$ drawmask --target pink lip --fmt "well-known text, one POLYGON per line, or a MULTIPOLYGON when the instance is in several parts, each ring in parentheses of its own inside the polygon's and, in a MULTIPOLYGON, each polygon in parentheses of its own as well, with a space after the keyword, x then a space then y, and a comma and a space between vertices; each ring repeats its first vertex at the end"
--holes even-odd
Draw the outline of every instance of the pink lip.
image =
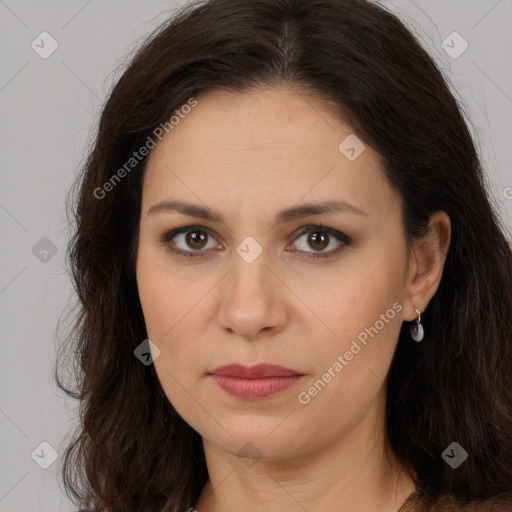
POLYGON ((211 372, 209 374, 222 389, 239 398, 248 399, 264 398, 285 390, 296 384, 304 375, 290 369, 275 365, 267 364, 260 364, 249 367, 237 364, 233 364, 217 368, 211 372))

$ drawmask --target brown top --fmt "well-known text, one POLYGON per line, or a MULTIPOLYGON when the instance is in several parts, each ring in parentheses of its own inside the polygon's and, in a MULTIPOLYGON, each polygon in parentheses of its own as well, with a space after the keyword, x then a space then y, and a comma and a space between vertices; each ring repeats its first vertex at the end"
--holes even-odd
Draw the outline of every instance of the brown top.
POLYGON ((444 495, 440 497, 434 497, 430 498, 420 495, 417 491, 410 495, 397 512, 512 512, 512 502, 505 503, 492 500, 479 501, 475 501, 465 504, 456 501, 452 495, 444 495))

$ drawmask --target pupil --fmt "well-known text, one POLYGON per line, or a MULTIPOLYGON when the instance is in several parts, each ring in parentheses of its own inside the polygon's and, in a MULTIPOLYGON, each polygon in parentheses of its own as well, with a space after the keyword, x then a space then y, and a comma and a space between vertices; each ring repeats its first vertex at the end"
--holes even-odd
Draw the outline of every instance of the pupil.
POLYGON ((187 242, 189 245, 198 244, 199 242, 200 247, 202 247, 201 243, 202 241, 203 243, 206 238, 205 234, 204 233, 193 231, 195 232, 189 232, 187 236, 187 242), (198 237, 199 241, 195 238, 198 237))
POLYGON ((317 232, 315 232, 311 234, 310 238, 313 242, 313 244, 316 244, 320 243, 321 247, 315 247, 321 249, 322 249, 326 246, 325 242, 328 238, 324 234, 317 232), (318 238, 322 240, 319 242, 318 238), (321 243, 324 242, 324 244, 321 243))

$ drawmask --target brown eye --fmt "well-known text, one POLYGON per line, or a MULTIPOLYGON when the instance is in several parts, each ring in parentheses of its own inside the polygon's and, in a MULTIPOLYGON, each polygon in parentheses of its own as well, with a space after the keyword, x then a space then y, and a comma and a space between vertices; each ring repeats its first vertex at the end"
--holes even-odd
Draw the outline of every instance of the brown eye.
POLYGON ((329 240, 329 236, 319 231, 315 231, 310 233, 307 240, 311 247, 317 250, 321 250, 325 249, 328 245, 329 240))
MULTIPOLYGON (((208 229, 197 226, 189 226, 173 230, 163 236, 159 241, 168 246, 169 250, 178 255, 189 258, 192 257, 211 256, 211 252, 207 249, 222 249, 222 245, 217 242, 208 229)), ((292 252, 299 252, 304 253, 309 257, 319 258, 322 257, 326 258, 334 256, 340 252, 344 247, 348 246, 352 243, 351 239, 339 231, 321 226, 308 226, 298 237, 295 243, 296 245, 292 252), (332 245, 335 245, 329 250, 325 250, 332 245)))
POLYGON ((208 235, 203 231, 197 230, 193 230, 195 231, 190 231, 186 233, 185 241, 187 245, 191 248, 196 249, 202 249, 204 246, 208 235))
POLYGON ((351 241, 346 235, 336 230, 329 228, 325 228, 321 226, 311 226, 300 233, 299 237, 297 238, 295 251, 303 252, 312 257, 327 257, 335 255, 344 247, 349 245, 351 241), (332 246, 330 250, 324 250, 330 246, 332 246))
POLYGON ((161 242, 169 247, 172 252, 189 257, 198 256, 206 256, 208 252, 207 249, 214 248, 219 246, 208 230, 197 226, 190 226, 170 231, 162 237, 161 242))

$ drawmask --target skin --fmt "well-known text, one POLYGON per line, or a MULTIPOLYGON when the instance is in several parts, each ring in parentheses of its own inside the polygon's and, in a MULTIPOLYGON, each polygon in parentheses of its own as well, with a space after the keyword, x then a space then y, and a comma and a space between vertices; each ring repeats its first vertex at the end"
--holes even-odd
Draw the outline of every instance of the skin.
POLYGON ((240 92, 208 91, 196 97, 198 104, 152 150, 145 170, 136 272, 139 292, 149 338, 161 352, 153 363, 164 392, 179 414, 202 436, 210 478, 194 508, 199 511, 277 511, 281 512, 337 510, 395 512, 414 489, 413 481, 391 454, 385 433, 385 384, 402 322, 416 320, 415 305, 423 312, 439 286, 451 232, 449 216, 437 211, 431 218, 431 238, 414 243, 409 259, 401 218, 403 201, 385 180, 379 155, 369 146, 352 162, 337 147, 353 130, 316 96, 287 85, 240 92), (305 376, 297 386, 262 400, 241 400, 222 390, 207 374, 216 367, 235 362, 247 365, 268 362, 301 371, 305 376), (402 308, 307 404, 299 403, 298 394, 308 390, 344 354, 360 333, 374 324, 397 302, 402 308), (275 225, 273 215, 285 208, 328 200, 344 200, 365 211, 366 216, 348 212, 314 215, 275 225), (171 198, 206 205, 223 216, 224 222, 210 221, 171 211, 148 215, 149 207, 171 198), (160 240, 169 230, 196 224, 211 231, 204 242, 178 235, 173 240, 177 247, 188 252, 201 251, 208 256, 188 259, 174 254, 160 240), (352 243, 345 245, 334 237, 317 245, 301 229, 320 224, 351 237, 352 243), (250 235, 261 245, 262 253, 250 264, 235 249, 250 235), (333 257, 314 258, 309 255, 339 249, 333 257))

